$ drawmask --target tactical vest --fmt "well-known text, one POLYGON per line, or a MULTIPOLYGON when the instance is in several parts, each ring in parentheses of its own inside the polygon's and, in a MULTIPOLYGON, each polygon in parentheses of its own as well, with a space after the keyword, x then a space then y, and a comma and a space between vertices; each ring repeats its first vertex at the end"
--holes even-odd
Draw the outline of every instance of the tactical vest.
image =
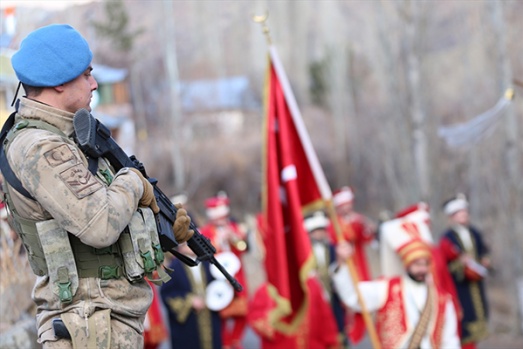
MULTIPOLYGON (((71 302, 78 287, 79 278, 95 277, 103 279, 117 279, 125 276, 131 283, 140 280, 145 276, 155 283, 167 282, 170 278, 161 267, 164 257, 159 240, 154 213, 148 208, 139 208, 133 215, 131 221, 114 244, 105 248, 98 249, 82 243, 79 238, 61 228, 55 220, 37 221, 24 218, 19 215, 12 204, 8 186, 4 183, 3 191, 6 204, 9 210, 9 222, 20 237, 26 249, 29 262, 34 273, 39 276, 48 275, 54 287, 54 291, 63 303, 71 302), (155 271, 159 274, 158 280, 152 276, 155 271)), ((27 198, 34 200, 13 172, 7 160, 6 153, 13 139, 22 131, 29 128, 42 129, 56 134, 69 141, 68 137, 57 128, 43 121, 22 119, 14 126, 14 112, 4 126, 0 138, 0 166, 5 179, 11 186, 27 198)), ((114 175, 107 163, 106 168, 96 171, 95 176, 108 185, 110 185, 114 175)))

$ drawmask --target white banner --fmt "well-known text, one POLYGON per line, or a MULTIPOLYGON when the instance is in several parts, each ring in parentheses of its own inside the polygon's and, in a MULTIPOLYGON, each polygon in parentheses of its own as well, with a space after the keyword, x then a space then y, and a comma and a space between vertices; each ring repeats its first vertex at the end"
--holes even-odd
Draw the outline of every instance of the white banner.
POLYGON ((514 96, 514 92, 513 89, 508 89, 502 98, 498 101, 494 107, 475 117, 467 122, 449 126, 441 126, 438 130, 438 135, 451 147, 455 148, 465 146, 469 146, 489 135, 493 132, 504 114, 503 112, 512 101, 514 96))

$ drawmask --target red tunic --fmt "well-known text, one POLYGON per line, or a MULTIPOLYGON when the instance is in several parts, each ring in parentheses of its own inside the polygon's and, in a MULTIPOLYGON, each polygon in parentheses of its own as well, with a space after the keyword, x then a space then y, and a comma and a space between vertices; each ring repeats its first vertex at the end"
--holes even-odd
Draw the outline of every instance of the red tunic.
MULTIPOLYGON (((216 249, 216 254, 227 250, 233 252, 237 256, 240 261, 242 261, 242 256, 246 249, 238 249, 239 245, 225 242, 220 239, 219 233, 217 227, 211 224, 207 224, 200 229, 201 234, 209 238, 212 244, 216 249)), ((240 293, 236 293, 236 297, 243 297, 247 298, 248 293, 246 279, 243 267, 241 267, 235 277, 238 281, 243 287, 243 291, 240 293)), ((234 235, 240 241, 245 241, 245 234, 241 231, 236 223, 230 222, 227 227, 234 235)))
POLYGON ((147 283, 151 286, 153 293, 153 300, 151 305, 146 314, 146 326, 144 326, 144 349, 154 349, 158 347, 162 342, 168 338, 167 330, 163 320, 162 313, 160 306, 158 293, 155 285, 146 279, 147 283))
MULTIPOLYGON (((346 223, 342 218, 338 216, 338 221, 343 234, 343 238, 352 244, 354 249, 353 259, 356 270, 358 274, 358 281, 368 281, 372 280, 368 265, 365 250, 365 245, 374 239, 374 233, 366 222, 366 218, 362 215, 354 212, 351 216, 350 223, 346 223)), ((351 342, 355 344, 359 343, 363 338, 366 330, 364 321, 361 314, 349 312, 347 314, 347 329, 351 342)), ((333 223, 327 228, 332 242, 336 244, 338 240, 333 223)))
MULTIPOLYGON (((413 329, 408 329, 401 277, 394 277, 389 280, 387 299, 383 307, 379 309, 376 319, 376 325, 379 338, 383 348, 398 348, 410 339, 413 329)), ((436 289, 436 295, 434 298, 433 308, 429 325, 431 344, 434 349, 439 348, 441 343, 441 338, 445 317, 445 309, 447 297, 442 291, 436 289)))
MULTIPOLYGON (((368 265, 365 252, 365 245, 374 239, 374 233, 366 223, 366 219, 362 214, 354 213, 351 217, 350 222, 346 223, 341 217, 338 217, 338 221, 343 234, 343 238, 354 246, 354 261, 357 271, 358 271, 359 281, 367 281, 371 280, 371 276, 368 265)), ((329 234, 333 243, 337 243, 338 239, 332 223, 328 228, 329 234)))
MULTIPOLYGON (((246 316, 247 314, 247 299, 248 295, 247 282, 243 267, 240 267, 239 271, 234 276, 243 287, 243 292, 236 292, 233 300, 230 305, 221 311, 220 315, 226 321, 222 321, 222 342, 224 346, 236 347, 240 346, 243 335, 247 322, 246 316), (227 320, 232 320, 234 324, 231 328, 227 326, 227 320)), ((201 234, 209 238, 212 244, 216 249, 218 253, 225 251, 232 251, 241 262, 242 255, 245 251, 245 241, 245 234, 239 228, 237 224, 233 222, 229 222, 225 229, 229 229, 239 243, 235 244, 223 239, 218 228, 212 224, 208 224, 200 229, 201 234)))

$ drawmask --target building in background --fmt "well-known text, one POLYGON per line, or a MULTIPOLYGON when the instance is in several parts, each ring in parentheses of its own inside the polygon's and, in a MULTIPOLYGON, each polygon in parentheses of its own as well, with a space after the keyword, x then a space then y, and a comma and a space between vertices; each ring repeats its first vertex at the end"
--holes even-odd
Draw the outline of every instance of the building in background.
POLYGON ((94 64, 92 73, 98 84, 98 88, 93 95, 93 99, 91 103, 93 117, 95 117, 111 130, 112 136, 116 141, 128 155, 134 154, 134 150, 136 140, 135 133, 135 124, 133 120, 133 110, 130 98, 129 87, 127 80, 128 73, 127 69, 118 69, 103 65, 94 64))
POLYGON ((7 7, 2 10, 1 16, 0 45, 0 123, 2 125, 10 114, 14 110, 11 105, 17 86, 18 80, 11 65, 11 57, 16 51, 11 46, 16 29, 15 7, 7 7))
POLYGON ((6 47, 0 46, 0 121, 2 125, 10 114, 14 111, 14 107, 10 107, 18 84, 18 80, 11 65, 11 56, 17 51, 6 47))
POLYGON ((191 131, 193 137, 207 137, 218 132, 228 135, 233 134, 242 130, 246 113, 249 111, 260 109, 258 103, 252 90, 249 85, 249 80, 247 76, 235 76, 226 78, 202 80, 194 80, 182 82, 180 88, 180 94, 183 113, 188 116, 192 123, 191 131))

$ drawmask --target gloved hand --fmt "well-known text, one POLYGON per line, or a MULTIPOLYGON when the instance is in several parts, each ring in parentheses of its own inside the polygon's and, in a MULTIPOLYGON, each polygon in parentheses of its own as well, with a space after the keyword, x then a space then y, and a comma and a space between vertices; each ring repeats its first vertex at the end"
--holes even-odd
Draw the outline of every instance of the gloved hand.
POLYGON ((138 175, 142 181, 144 189, 143 194, 139 202, 139 206, 146 207, 150 207, 156 215, 160 210, 157 204, 154 194, 154 189, 151 183, 142 175, 140 171, 135 168, 130 167, 129 169, 138 175))
POLYGON ((187 212, 180 203, 174 205, 178 209, 177 212, 175 221, 173 225, 173 231, 175 239, 178 243, 182 243, 187 241, 193 236, 194 232, 192 229, 188 229, 191 222, 191 218, 187 214, 187 212))

